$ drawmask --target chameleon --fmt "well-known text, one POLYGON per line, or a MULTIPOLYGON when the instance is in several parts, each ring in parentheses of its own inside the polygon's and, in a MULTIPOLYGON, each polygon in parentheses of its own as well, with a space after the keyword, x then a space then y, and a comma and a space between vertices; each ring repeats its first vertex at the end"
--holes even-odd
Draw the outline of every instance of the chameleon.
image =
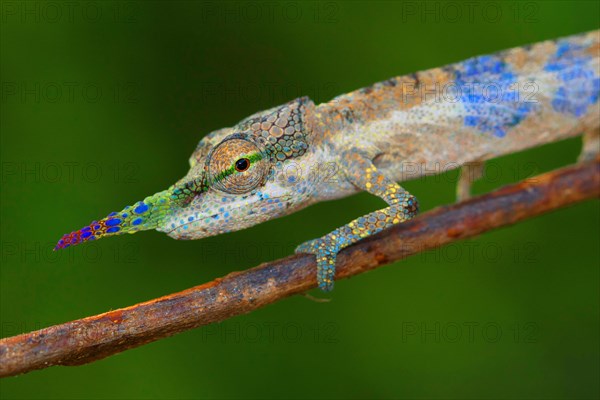
MULTIPOLYGON (((109 236, 154 229, 180 240, 197 239, 239 230, 293 213, 318 202, 337 199, 365 191, 384 200, 387 206, 359 217, 321 237, 301 244, 294 252, 313 254, 316 258, 318 288, 328 292, 334 288, 336 256, 340 250, 389 227, 414 218, 419 210, 418 200, 397 182, 439 172, 442 165, 476 171, 491 158, 579 135, 583 136, 582 158, 590 158, 599 151, 600 29, 581 34, 514 48, 448 65, 394 78, 339 96, 318 106, 306 96, 247 117, 234 126, 213 131, 201 139, 189 160, 190 171, 172 186, 61 238, 54 250, 109 236)), ((467 198, 477 173, 461 173, 456 195, 460 199, 467 198)))

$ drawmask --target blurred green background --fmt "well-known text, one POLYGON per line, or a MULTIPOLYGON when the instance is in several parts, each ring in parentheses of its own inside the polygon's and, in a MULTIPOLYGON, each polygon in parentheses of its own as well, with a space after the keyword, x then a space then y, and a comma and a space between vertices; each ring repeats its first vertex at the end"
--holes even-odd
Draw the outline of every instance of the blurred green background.
MULTIPOLYGON (((297 244, 323 234, 357 216, 382 206, 380 200, 364 194, 319 205, 247 230, 198 241, 175 241, 156 231, 114 238, 56 253, 50 250, 61 235, 169 186, 187 172, 187 160, 203 134, 233 124, 250 114, 307 94, 316 102, 392 77, 531 42, 598 29, 600 10, 596 1, 492 2, 215 2, 68 2, 2 1, 1 6, 1 155, 2 159, 1 262, 1 332, 4 337, 107 311, 174 292, 292 253, 297 244)), ((599 202, 591 201, 337 283, 331 303, 319 304, 298 296, 218 325, 190 331, 82 367, 55 367, 0 381, 1 398, 599 398, 599 202)), ((479 193, 574 162, 581 144, 575 139, 492 161, 489 174, 474 186, 479 193)), ((424 211, 454 201, 455 170, 444 175, 406 183, 406 187, 419 197, 424 211)))

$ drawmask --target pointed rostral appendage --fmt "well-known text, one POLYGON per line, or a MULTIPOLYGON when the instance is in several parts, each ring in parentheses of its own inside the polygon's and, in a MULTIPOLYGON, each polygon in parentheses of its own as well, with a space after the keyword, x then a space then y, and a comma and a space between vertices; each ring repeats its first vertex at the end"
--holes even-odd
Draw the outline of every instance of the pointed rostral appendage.
POLYGON ((168 191, 162 191, 134 204, 135 205, 125 207, 122 211, 110 213, 107 217, 98 221, 94 221, 89 225, 81 229, 64 235, 55 246, 54 250, 65 248, 88 241, 99 239, 104 237, 129 233, 133 233, 144 230, 155 229, 159 226, 161 222, 169 212, 171 199, 168 191))

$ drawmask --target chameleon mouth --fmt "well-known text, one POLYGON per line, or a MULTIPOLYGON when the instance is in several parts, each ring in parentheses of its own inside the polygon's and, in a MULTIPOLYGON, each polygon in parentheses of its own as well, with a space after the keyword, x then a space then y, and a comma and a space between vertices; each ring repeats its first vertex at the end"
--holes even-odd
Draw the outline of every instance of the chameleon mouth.
POLYGON ((235 220, 228 215, 236 214, 237 211, 246 207, 242 205, 228 209, 222 212, 216 213, 209 215, 189 216, 187 221, 181 220, 163 231, 169 236, 178 239, 185 239, 186 237, 198 232, 207 233, 204 237, 213 236, 221 233, 239 230, 255 225, 263 221, 260 218, 250 221, 253 216, 269 213, 268 212, 263 210, 266 204, 282 204, 279 211, 270 214, 274 218, 281 215, 289 206, 289 200, 292 196, 282 196, 261 200, 249 208, 248 212, 242 217, 238 216, 235 220), (214 232, 210 232, 209 226, 203 225, 203 223, 209 223, 212 222, 215 228, 214 232), (222 225, 232 225, 231 229, 222 229, 222 225), (185 226, 189 226, 187 232, 182 230, 185 226), (231 218, 230 222, 227 218, 231 218), (247 224, 245 222, 252 222, 247 224))

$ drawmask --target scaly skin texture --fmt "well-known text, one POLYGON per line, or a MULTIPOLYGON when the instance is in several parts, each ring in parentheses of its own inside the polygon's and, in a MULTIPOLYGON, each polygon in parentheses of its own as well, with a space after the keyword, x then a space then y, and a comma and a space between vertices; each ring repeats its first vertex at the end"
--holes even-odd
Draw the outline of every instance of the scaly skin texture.
MULTIPOLYGON (((213 132, 202 139, 190 159, 190 169, 187 175, 171 187, 63 237, 56 249, 107 236, 156 229, 176 239, 196 239, 242 229, 288 214, 320 201, 344 197, 362 190, 382 198, 389 206, 356 219, 324 236, 300 245, 296 252, 316 254, 319 287, 327 292, 333 288, 336 255, 341 249, 390 226, 410 219, 418 213, 418 200, 395 182, 471 164, 479 166, 487 159, 584 133, 586 155, 597 151, 597 134, 600 124, 599 94, 600 90, 600 30, 589 33, 517 48, 443 67, 391 79, 339 97, 317 107, 309 98, 301 98, 249 117, 232 127, 213 132)), ((461 182, 461 192, 466 192, 471 181, 461 182)))

